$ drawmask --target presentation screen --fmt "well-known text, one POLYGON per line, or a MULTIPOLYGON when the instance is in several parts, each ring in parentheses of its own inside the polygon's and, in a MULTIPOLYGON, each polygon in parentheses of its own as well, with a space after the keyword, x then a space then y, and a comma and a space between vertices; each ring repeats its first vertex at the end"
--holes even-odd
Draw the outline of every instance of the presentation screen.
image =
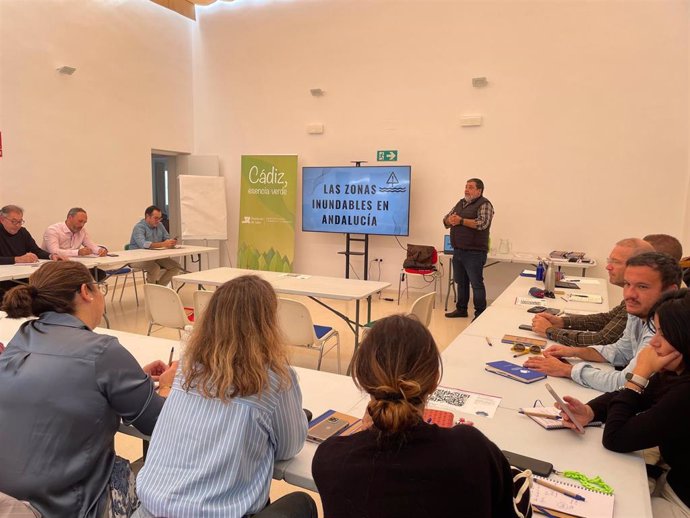
POLYGON ((361 167, 302 167, 302 231, 407 236, 409 231, 410 185, 411 166, 365 166, 361 167))

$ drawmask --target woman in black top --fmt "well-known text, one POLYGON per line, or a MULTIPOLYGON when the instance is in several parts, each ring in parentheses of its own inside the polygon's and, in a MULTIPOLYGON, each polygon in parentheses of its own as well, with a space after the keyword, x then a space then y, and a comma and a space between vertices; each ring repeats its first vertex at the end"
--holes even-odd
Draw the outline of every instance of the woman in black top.
MULTIPOLYGON (((686 288, 666 294, 652 310, 653 322, 656 333, 647 346, 639 354, 631 377, 619 391, 604 394, 585 404, 573 398, 564 398, 575 418, 583 425, 595 419, 606 422, 603 438, 605 448, 618 452, 630 452, 658 446, 662 456, 670 467, 665 481, 658 484, 652 499, 654 517, 690 517, 690 371, 687 367, 690 363, 690 293, 686 288)), ((564 424, 573 428, 566 415, 562 413, 564 424)))
POLYGON ((313 459, 312 472, 324 505, 324 515, 328 518, 420 518, 428 516, 514 517, 511 470, 507 460, 496 446, 474 427, 461 425, 448 429, 425 423, 422 418, 425 402, 438 385, 441 377, 441 361, 439 352, 429 331, 416 319, 399 315, 378 320, 362 343, 353 360, 352 375, 356 385, 372 396, 365 417, 365 430, 349 436, 330 438, 319 446, 313 459))

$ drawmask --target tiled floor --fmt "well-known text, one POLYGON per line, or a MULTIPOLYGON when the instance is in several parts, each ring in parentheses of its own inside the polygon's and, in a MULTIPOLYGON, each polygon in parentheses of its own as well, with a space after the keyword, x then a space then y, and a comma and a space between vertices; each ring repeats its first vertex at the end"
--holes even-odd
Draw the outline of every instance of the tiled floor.
MULTIPOLYGON (((115 302, 110 301, 111 292, 108 296, 107 313, 112 328, 135 333, 146 334, 148 323, 145 315, 142 290, 140 289, 140 306, 136 305, 133 289, 130 284, 124 292, 121 302, 118 302, 119 292, 115 294, 115 302)), ((341 360, 344 371, 351 358, 354 345, 354 335, 344 321, 315 302, 305 298, 300 298, 309 308, 315 323, 333 326, 339 331, 341 339, 341 360)), ((445 349, 449 344, 469 323, 471 319, 445 319, 444 314, 443 303, 437 299, 431 322, 429 327, 440 349, 445 349)), ((413 291, 410 295, 409 301, 404 295, 399 306, 396 301, 397 291, 384 292, 372 301, 372 319, 377 319, 392 314, 406 312, 416 297, 421 296, 425 292, 413 291)), ((118 433, 116 439, 116 452, 132 461, 141 457, 141 441, 118 433)), ((293 365, 309 368, 316 368, 317 353, 303 348, 290 348, 290 359, 293 365)), ((280 481, 273 481, 271 489, 271 499, 275 500, 284 494, 300 489, 280 481)), ((353 318, 355 311, 355 302, 326 301, 329 305, 353 318)), ((322 370, 336 373, 336 357, 334 349, 323 360, 322 370)), ((184 286, 180 292, 184 305, 191 307, 195 286, 184 286)), ((178 339, 178 331, 154 327, 153 335, 166 338, 178 339)), ((320 516, 322 516, 321 504, 318 494, 311 493, 319 507, 320 516)))

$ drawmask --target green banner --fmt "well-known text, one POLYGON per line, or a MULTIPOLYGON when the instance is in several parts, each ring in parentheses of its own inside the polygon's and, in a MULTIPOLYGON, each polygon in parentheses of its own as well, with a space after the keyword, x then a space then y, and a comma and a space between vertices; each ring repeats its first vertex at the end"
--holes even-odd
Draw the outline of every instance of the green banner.
POLYGON ((238 267, 248 269, 287 272, 291 272, 294 258, 296 191, 297 193, 297 155, 281 156, 245 156, 241 159, 241 181, 238 250, 238 267))

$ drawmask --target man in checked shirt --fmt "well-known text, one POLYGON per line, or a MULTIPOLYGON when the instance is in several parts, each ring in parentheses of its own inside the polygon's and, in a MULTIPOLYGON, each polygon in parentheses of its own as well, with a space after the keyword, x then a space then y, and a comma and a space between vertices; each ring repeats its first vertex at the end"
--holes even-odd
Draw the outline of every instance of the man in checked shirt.
MULTIPOLYGON (((627 321, 627 313, 624 300, 610 312, 587 315, 576 315, 561 317, 543 313, 535 315, 532 322, 532 329, 534 333, 565 345, 577 347, 611 344, 619 340, 623 334, 627 321)), ((624 283, 624 274, 627 260, 631 257, 647 252, 654 251, 652 245, 646 241, 636 238, 628 238, 617 242, 606 261, 606 269, 609 275, 609 282, 614 285, 622 287, 624 283)))
POLYGON ((444 228, 450 229, 451 242, 454 249, 452 263, 454 280, 457 284, 457 301, 455 310, 444 315, 448 318, 459 318, 468 317, 468 307, 471 285, 473 293, 475 319, 486 309, 486 293, 483 276, 483 269, 486 262, 489 248, 489 235, 494 212, 491 202, 483 196, 484 190, 484 182, 478 178, 472 178, 466 181, 464 196, 443 219, 444 228))

